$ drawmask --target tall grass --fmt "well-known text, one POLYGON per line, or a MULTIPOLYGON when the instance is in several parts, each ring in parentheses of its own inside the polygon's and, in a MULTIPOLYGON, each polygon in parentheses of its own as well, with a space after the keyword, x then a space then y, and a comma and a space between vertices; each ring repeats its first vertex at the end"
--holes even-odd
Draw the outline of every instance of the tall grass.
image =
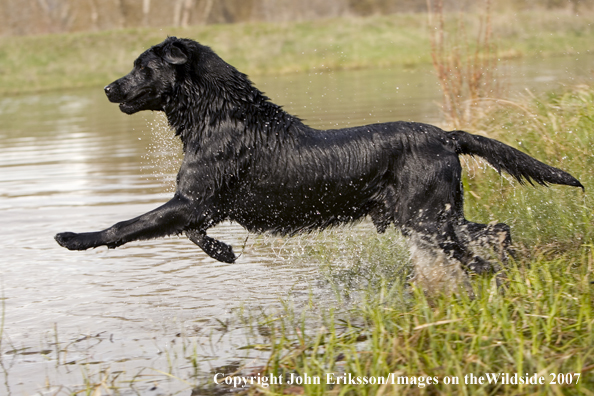
POLYGON ((594 129, 594 90, 587 86, 579 86, 567 92, 550 94, 545 99, 529 96, 522 102, 501 101, 499 106, 477 124, 477 132, 501 140, 547 163, 570 172, 586 186, 586 193, 578 189, 560 186, 530 188, 522 187, 507 179, 499 179, 491 169, 470 160, 470 176, 465 179, 467 217, 484 222, 501 221, 512 225, 512 230, 516 245, 526 250, 558 252, 578 252, 582 245, 593 243, 594 235, 592 190, 594 186, 594 178, 591 170, 594 165, 594 139, 592 133, 594 129))
POLYGON ((512 266, 509 271, 509 285, 504 293, 499 293, 488 279, 477 279, 474 284, 476 297, 444 295, 427 300, 422 292, 410 289, 407 300, 402 299, 405 288, 403 283, 369 287, 359 300, 352 302, 347 309, 322 311, 314 303, 297 311, 287 306, 281 314, 260 316, 259 323, 268 329, 253 345, 270 347, 271 356, 265 367, 255 368, 259 373, 284 377, 284 383, 267 386, 258 385, 251 389, 252 393, 280 394, 335 395, 425 394, 444 395, 458 394, 489 395, 550 394, 589 395, 594 386, 592 371, 594 367, 594 291, 590 283, 593 266, 592 245, 581 248, 581 257, 569 265, 562 256, 552 260, 541 259, 512 266), (529 378, 542 377, 542 384, 487 383, 480 385, 472 382, 469 376, 486 377, 487 373, 529 378), (372 378, 386 377, 393 373, 399 384, 370 384, 336 383, 335 378, 345 375, 373 382, 372 378), (305 378, 320 378, 320 383, 287 384, 291 376, 305 378), (559 373, 572 380, 572 384, 553 384, 559 373), (335 380, 327 380, 330 372, 335 380))
POLYGON ((443 93, 443 102, 442 107, 447 123, 457 128, 469 125, 482 115, 482 106, 485 98, 498 98, 502 97, 503 86, 498 66, 499 60, 497 48, 493 35, 491 8, 491 0, 484 0, 484 14, 478 16, 478 26, 475 32, 468 32, 465 20, 461 14, 455 21, 450 21, 446 24, 443 0, 435 0, 434 4, 428 1, 429 13, 428 11, 432 62, 443 93))

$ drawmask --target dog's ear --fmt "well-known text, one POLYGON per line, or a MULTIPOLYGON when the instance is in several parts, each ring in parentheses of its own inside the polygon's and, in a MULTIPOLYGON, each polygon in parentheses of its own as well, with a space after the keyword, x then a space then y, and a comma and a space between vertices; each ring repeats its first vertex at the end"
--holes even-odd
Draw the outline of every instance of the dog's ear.
POLYGON ((178 65, 185 64, 188 60, 188 55, 184 51, 183 44, 175 45, 178 43, 173 43, 164 49, 163 59, 167 62, 174 65, 178 65))

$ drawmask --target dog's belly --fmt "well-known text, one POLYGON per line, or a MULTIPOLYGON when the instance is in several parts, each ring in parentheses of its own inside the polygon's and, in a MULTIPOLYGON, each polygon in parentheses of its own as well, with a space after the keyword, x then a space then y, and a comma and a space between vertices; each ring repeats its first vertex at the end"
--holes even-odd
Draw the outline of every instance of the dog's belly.
POLYGON ((340 191, 323 187, 319 189, 311 188, 302 190, 284 191, 269 190, 240 194, 231 211, 230 219, 237 222, 250 231, 259 233, 266 232, 288 235, 320 229, 361 219, 375 206, 375 201, 373 192, 352 188, 344 188, 340 191))

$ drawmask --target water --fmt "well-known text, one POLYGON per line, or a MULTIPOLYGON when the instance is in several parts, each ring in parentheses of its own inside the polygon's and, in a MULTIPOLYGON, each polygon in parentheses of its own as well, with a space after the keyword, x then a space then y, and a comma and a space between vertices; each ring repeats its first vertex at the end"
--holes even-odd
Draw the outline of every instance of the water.
MULTIPOLYGON (((242 326, 230 325, 238 309, 257 310, 277 307, 280 299, 306 301, 310 292, 322 301, 326 296, 315 261, 293 260, 312 239, 259 238, 248 234, 235 224, 220 225, 211 234, 234 246, 242 254, 235 264, 217 263, 182 236, 131 243, 112 251, 104 248, 72 253, 54 243, 53 234, 64 231, 95 231, 146 212, 170 198, 181 149, 159 114, 146 113, 126 116, 106 100, 100 88, 94 89, 0 98, 0 279, 5 311, 0 365, 2 394, 64 394, 84 385, 85 378, 95 382, 121 374, 130 378, 138 374, 130 389, 188 394, 197 381, 195 374, 208 373, 209 368, 248 358, 257 360, 259 352, 238 350, 245 342, 242 326), (198 360, 197 369, 185 358, 189 353, 183 348, 192 348, 198 360), (163 374, 170 371, 176 378, 163 374)), ((406 70, 371 70, 255 78, 256 85, 289 111, 317 127, 337 127, 396 120, 438 122, 440 93, 429 66, 406 70)), ((517 92, 527 87, 537 92, 592 79, 592 56, 513 62, 507 66, 511 90, 517 92)), ((364 224, 344 232, 364 232, 369 226, 364 224)))

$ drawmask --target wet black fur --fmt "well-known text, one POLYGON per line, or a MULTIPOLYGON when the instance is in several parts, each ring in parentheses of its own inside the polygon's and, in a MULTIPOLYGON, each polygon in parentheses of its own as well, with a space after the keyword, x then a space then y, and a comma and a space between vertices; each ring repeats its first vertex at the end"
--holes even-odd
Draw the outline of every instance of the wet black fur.
POLYGON ((153 211, 98 232, 82 233, 61 233, 55 236, 59 244, 71 250, 82 250, 103 245, 114 248, 128 242, 184 233, 210 256, 223 262, 233 262, 236 258, 231 247, 206 235, 208 229, 225 220, 235 221, 251 231, 291 235, 355 221, 369 216, 380 233, 393 223, 407 235, 415 233, 470 269, 480 272, 492 268, 471 247, 471 241, 503 232, 505 248, 509 245, 509 228, 504 224, 490 226, 468 222, 463 215, 463 196, 459 155, 464 154, 481 156, 499 171, 505 171, 521 182, 551 183, 582 187, 580 182, 567 173, 544 164, 500 142, 460 131, 447 132, 430 125, 408 122, 393 122, 334 130, 314 130, 273 103, 241 73, 218 57, 211 49, 191 40, 171 37, 140 55, 130 73, 104 88, 109 100, 120 104, 121 111, 130 114, 143 110, 164 111, 170 124, 183 143, 184 159, 177 177, 177 191, 171 200, 153 211))

